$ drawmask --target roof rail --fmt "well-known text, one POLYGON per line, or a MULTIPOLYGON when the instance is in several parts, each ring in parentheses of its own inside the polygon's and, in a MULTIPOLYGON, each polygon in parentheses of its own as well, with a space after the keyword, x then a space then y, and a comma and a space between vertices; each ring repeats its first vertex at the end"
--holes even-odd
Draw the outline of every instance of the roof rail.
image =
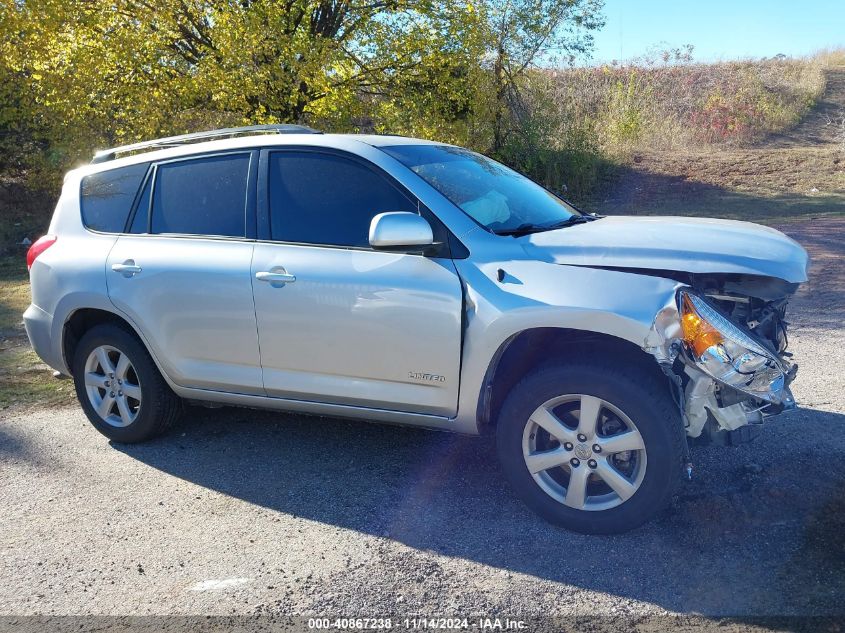
POLYGON ((120 146, 96 152, 91 162, 98 163, 114 160, 118 154, 178 146, 200 141, 219 139, 241 135, 270 133, 281 134, 318 134, 322 132, 306 126, 290 124, 269 124, 227 128, 167 137, 120 146))

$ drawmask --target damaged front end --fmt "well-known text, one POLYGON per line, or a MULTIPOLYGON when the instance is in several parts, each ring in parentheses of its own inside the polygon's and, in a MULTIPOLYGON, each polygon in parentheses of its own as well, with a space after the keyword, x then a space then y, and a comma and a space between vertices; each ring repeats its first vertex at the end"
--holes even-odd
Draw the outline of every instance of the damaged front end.
POLYGON ((737 444, 754 438, 765 416, 777 414, 796 406, 789 386, 798 370, 787 350, 786 304, 799 285, 772 278, 743 275, 694 275, 685 280, 689 284, 679 289, 673 302, 658 313, 645 348, 654 355, 675 386, 688 437, 699 443, 737 444))

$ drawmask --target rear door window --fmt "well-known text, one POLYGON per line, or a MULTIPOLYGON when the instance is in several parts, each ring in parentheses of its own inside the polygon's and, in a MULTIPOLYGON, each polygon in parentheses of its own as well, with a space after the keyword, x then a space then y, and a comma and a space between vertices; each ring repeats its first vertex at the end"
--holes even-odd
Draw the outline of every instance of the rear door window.
POLYGON ((84 225, 91 230, 110 233, 120 233, 124 231, 127 218, 139 188, 148 169, 149 163, 143 163, 109 170, 85 176, 81 184, 81 212, 84 225))
POLYGON ((151 233, 244 237, 250 154, 244 153, 205 157, 157 165, 152 196, 151 233))

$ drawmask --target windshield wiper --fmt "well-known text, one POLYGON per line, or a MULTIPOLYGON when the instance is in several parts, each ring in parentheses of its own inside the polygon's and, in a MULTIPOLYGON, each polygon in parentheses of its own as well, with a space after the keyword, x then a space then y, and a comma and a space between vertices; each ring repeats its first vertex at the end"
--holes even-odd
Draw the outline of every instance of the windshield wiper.
POLYGON ((559 222, 546 226, 546 230, 552 230, 571 226, 576 224, 587 223, 599 218, 587 215, 573 215, 568 218, 559 222))
POLYGON ((495 235, 510 236, 519 236, 545 230, 545 226, 531 223, 525 223, 511 229, 494 230, 495 235))
POLYGON ((598 218, 592 216, 580 215, 573 215, 564 220, 550 224, 542 225, 538 225, 531 223, 524 223, 513 229, 506 229, 494 231, 497 235, 510 236, 519 236, 562 228, 578 224, 592 221, 598 218))

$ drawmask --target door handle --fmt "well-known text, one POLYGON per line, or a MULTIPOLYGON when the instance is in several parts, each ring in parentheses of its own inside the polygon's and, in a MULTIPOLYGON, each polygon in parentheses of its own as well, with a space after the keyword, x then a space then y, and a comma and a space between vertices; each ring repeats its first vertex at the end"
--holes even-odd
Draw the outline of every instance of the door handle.
POLYGON ((142 272, 142 268, 135 264, 134 260, 129 259, 121 263, 116 263, 111 266, 112 270, 122 274, 126 277, 130 277, 142 272))
POLYGON ((256 279, 262 281, 269 282, 273 284, 279 284, 292 283, 296 281, 296 276, 287 272, 275 271, 262 271, 255 274, 256 279))

